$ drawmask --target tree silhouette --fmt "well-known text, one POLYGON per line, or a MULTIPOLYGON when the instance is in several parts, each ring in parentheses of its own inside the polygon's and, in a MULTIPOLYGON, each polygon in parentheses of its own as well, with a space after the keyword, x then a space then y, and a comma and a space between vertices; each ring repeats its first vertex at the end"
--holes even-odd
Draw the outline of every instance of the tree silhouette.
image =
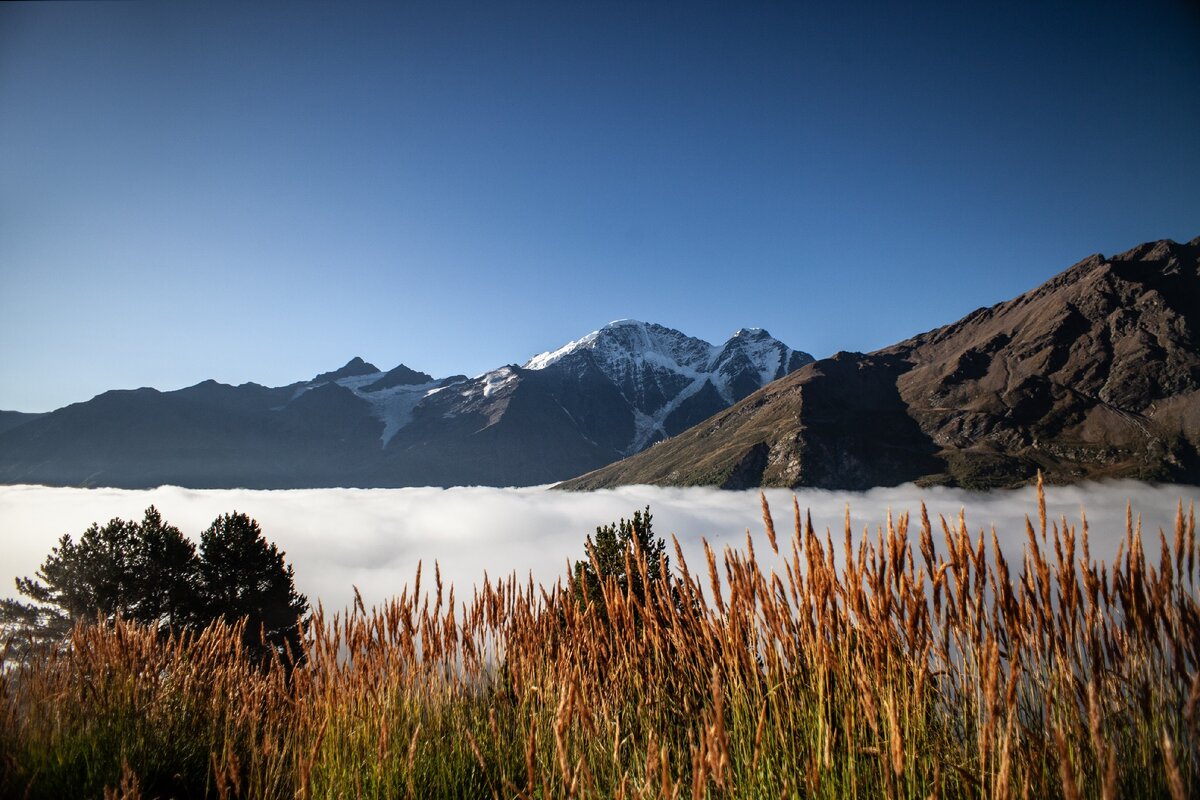
POLYGON ((64 534, 33 578, 17 578, 16 589, 34 603, 7 600, 0 601, 0 623, 27 646, 39 641, 62 639, 78 621, 112 620, 117 617, 166 628, 176 628, 192 623, 198 605, 196 591, 197 561, 194 547, 176 527, 165 524, 153 505, 145 513, 141 523, 114 518, 103 526, 93 523, 77 541, 64 534))
POLYGON ((145 512, 137 538, 137 545, 133 559, 137 585, 136 591, 131 592, 132 610, 127 616, 147 624, 151 624, 167 629, 173 629, 203 621, 198 582, 199 565, 195 546, 174 526, 165 523, 157 510, 152 506, 145 512))
POLYGON ((17 590, 32 601, 0 600, 0 624, 18 649, 26 650, 39 642, 62 641, 77 622, 107 622, 119 617, 154 627, 163 632, 202 629, 217 619, 232 623, 245 622, 243 633, 247 652, 258 660, 276 652, 297 661, 301 653, 301 618, 308 612, 307 598, 295 591, 293 569, 284 562, 284 554, 265 540, 256 521, 239 512, 218 517, 201 535, 200 551, 179 529, 165 522, 156 508, 149 507, 140 523, 115 518, 103 526, 93 523, 77 541, 64 534, 34 576, 16 579, 17 590))
POLYGON ((253 655, 263 657, 272 651, 297 660, 301 654, 301 619, 308 611, 307 598, 295 591, 293 569, 284 562, 284 554, 264 538, 257 522, 242 513, 233 512, 217 518, 201 535, 200 552, 200 592, 205 605, 205 615, 210 619, 223 619, 231 623, 245 620, 244 643, 253 655))

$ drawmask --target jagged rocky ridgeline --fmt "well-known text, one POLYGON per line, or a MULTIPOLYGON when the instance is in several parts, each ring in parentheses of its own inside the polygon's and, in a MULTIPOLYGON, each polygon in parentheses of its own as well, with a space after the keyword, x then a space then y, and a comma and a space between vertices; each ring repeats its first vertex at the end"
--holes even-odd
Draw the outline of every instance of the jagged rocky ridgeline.
POLYGON ((461 375, 437 378, 402 365, 385 372, 357 357, 339 369, 288 386, 272 388, 250 383, 235 387, 208 381, 177 391, 112 391, 44 415, 0 415, 0 482, 137 488, 167 484, 198 488, 296 488, 334 486, 381 487, 423 485, 536 485, 569 478, 615 461, 705 419, 813 359, 757 329, 741 330, 719 347, 659 325, 622 319, 556 350, 470 378, 461 375))
POLYGON ((637 455, 565 484, 563 488, 588 489, 626 484, 813 487, 855 489, 913 481, 980 488, 1021 484, 1041 469, 1051 481, 1122 477, 1200 484, 1200 240, 1182 244, 1167 240, 1144 244, 1109 259, 1095 254, 1017 299, 978 310, 959 321, 873 353, 843 353, 809 364, 682 434, 637 455))

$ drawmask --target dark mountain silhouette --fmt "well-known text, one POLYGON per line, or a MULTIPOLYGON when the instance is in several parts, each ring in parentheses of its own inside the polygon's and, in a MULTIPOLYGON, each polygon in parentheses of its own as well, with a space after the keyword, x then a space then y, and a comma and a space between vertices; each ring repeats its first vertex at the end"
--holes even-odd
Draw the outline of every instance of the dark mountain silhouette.
POLYGON ((19 426, 42 416, 42 414, 0 410, 0 433, 19 426))

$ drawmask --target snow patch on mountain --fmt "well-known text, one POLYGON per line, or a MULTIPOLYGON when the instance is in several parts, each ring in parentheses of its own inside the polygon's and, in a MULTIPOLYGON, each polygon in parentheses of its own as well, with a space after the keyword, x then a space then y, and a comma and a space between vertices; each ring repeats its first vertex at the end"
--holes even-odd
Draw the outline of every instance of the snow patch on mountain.
POLYGON ((554 351, 548 351, 535 355, 523 365, 525 369, 536 370, 541 370, 554 364, 573 353, 591 346, 600 335, 600 331, 594 331, 579 339, 572 341, 554 351))
POLYGON ((441 381, 432 381, 420 384, 399 385, 385 389, 366 392, 366 388, 380 380, 385 373, 381 371, 373 373, 342 378, 334 382, 350 390, 357 396, 371 404, 372 415, 384 423, 384 428, 381 434, 381 446, 385 447, 396 434, 412 420, 415 409, 422 399, 437 390, 441 385, 441 381))
POLYGON ((416 406, 426 397, 442 388, 439 381, 414 385, 403 385, 373 392, 354 391, 356 395, 371 403, 373 415, 384 423, 384 429, 381 435, 381 446, 386 446, 399 431, 411 422, 416 406))
POLYGON ((507 366, 486 373, 481 377, 483 381, 482 390, 482 395, 486 398, 515 383, 519 377, 516 371, 512 368, 507 366))
POLYGON ((665 437, 662 427, 662 420, 646 413, 635 407, 633 410, 635 431, 629 447, 622 454, 629 455, 638 452, 660 434, 665 437))
POLYGON ((337 378, 331 381, 323 379, 323 376, 297 388, 290 401, 294 401, 316 387, 331 382, 350 390, 355 396, 367 402, 371 408, 371 415, 383 422, 384 427, 380 437, 381 447, 385 447, 398 432, 411 422, 416 406, 427 396, 445 387, 443 380, 435 380, 419 384, 406 384, 368 392, 368 387, 377 382, 387 373, 377 369, 373 372, 337 378))
POLYGON ((342 378, 333 381, 339 385, 349 389, 358 395, 362 389, 378 381, 385 373, 380 371, 370 373, 342 378))
POLYGON ((630 444, 624 451, 623 455, 631 455, 641 451, 657 438, 667 438, 665 423, 672 413, 686 400, 703 388, 705 382, 711 380, 709 375, 699 375, 695 380, 659 409, 652 414, 647 414, 635 408, 635 434, 630 444))

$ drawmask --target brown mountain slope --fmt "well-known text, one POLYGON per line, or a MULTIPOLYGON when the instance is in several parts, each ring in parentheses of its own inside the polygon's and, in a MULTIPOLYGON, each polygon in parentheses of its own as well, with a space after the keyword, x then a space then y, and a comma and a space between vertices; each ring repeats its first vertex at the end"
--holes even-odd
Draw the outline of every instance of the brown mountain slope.
POLYGON ((843 353, 808 365, 689 430, 642 453, 563 484, 562 488, 589 489, 629 484, 864 488, 913 480, 978 488, 1020 484, 1042 469, 1051 480, 1066 481, 1092 477, 1130 477, 1200 483, 1200 238, 1186 244, 1164 241, 1145 244, 1110 259, 1093 255, 1023 296, 971 314, 957 322, 871 354, 843 353))

